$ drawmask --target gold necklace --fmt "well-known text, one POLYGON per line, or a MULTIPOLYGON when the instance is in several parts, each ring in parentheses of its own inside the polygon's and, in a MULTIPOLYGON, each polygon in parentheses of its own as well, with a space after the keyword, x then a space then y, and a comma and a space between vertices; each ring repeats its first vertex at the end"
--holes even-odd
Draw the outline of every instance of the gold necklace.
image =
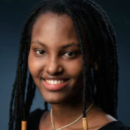
MULTIPOLYGON (((55 129, 53 121, 53 115, 52 110, 51 108, 50 114, 51 122, 53 130, 60 130, 70 126, 71 125, 75 123, 81 119, 82 117, 82 115, 80 115, 77 119, 70 123, 66 125, 59 128, 55 129)), ((91 105, 90 105, 86 111, 87 112, 91 109, 94 103, 94 100, 91 105)))

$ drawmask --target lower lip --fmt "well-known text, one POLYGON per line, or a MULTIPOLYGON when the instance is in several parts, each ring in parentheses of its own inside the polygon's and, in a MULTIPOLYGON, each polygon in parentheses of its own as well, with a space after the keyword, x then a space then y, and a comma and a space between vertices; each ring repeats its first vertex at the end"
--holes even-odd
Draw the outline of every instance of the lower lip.
POLYGON ((46 89, 53 91, 57 91, 62 89, 65 88, 68 83, 68 81, 64 82, 60 84, 50 84, 44 80, 43 79, 43 83, 46 89))

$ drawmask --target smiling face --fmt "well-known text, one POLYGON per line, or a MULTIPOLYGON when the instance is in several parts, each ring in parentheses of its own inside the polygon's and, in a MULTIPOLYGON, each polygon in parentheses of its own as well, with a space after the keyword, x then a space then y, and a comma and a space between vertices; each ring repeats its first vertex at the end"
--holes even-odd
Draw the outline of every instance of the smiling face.
POLYGON ((31 43, 29 55, 28 62, 29 69, 35 83, 43 97, 46 101, 52 104, 53 103, 62 103, 68 101, 69 101, 74 98, 79 98, 79 96, 81 97, 83 85, 82 70, 82 56, 80 52, 79 40, 78 39, 75 27, 71 18, 66 14, 58 15, 54 13, 49 12, 39 16, 34 25, 32 31, 31 43))

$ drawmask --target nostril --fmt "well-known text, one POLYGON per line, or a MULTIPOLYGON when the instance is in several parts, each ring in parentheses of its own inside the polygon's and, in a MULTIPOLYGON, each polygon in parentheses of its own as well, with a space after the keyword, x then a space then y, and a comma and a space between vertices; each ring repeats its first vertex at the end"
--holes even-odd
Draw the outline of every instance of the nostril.
POLYGON ((58 70, 60 69, 48 69, 47 72, 49 75, 54 76, 58 75, 62 73, 63 73, 63 69, 58 70))

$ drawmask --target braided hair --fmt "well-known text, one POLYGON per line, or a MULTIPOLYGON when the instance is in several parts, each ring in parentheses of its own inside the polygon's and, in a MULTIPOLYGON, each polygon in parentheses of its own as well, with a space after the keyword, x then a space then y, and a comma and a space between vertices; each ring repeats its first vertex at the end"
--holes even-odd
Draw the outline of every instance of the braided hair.
MULTIPOLYGON (((86 108, 86 103, 87 95, 89 95, 101 109, 112 116, 117 117, 117 104, 118 96, 117 98, 118 80, 118 68, 116 44, 116 35, 113 27, 110 22, 108 17, 102 8, 98 4, 91 0, 44 0, 36 6, 31 15, 27 21, 23 29, 21 36, 20 48, 17 67, 16 78, 13 87, 12 95, 10 105, 10 113, 9 126, 9 130, 20 130, 21 126, 21 120, 26 120, 29 114, 33 99, 35 95, 35 91, 36 87, 32 78, 32 77, 28 71, 27 63, 30 45, 32 28, 37 18, 48 11, 50 11, 60 15, 64 14, 68 14, 72 19, 74 23, 76 29, 80 44, 81 51, 83 62, 83 81, 84 85, 83 92, 83 102, 84 106, 83 113, 83 117, 87 116, 85 112, 86 108), (87 67, 85 55, 85 46, 86 42, 89 47, 90 55, 92 59, 96 60, 100 55, 100 60, 97 60, 98 70, 95 70, 92 65, 91 68, 89 79, 86 78, 87 67), (80 25, 82 25, 84 29, 86 40, 85 42, 82 35, 82 30, 80 25)), ((45 109, 47 109, 47 103, 45 103, 45 109)))

